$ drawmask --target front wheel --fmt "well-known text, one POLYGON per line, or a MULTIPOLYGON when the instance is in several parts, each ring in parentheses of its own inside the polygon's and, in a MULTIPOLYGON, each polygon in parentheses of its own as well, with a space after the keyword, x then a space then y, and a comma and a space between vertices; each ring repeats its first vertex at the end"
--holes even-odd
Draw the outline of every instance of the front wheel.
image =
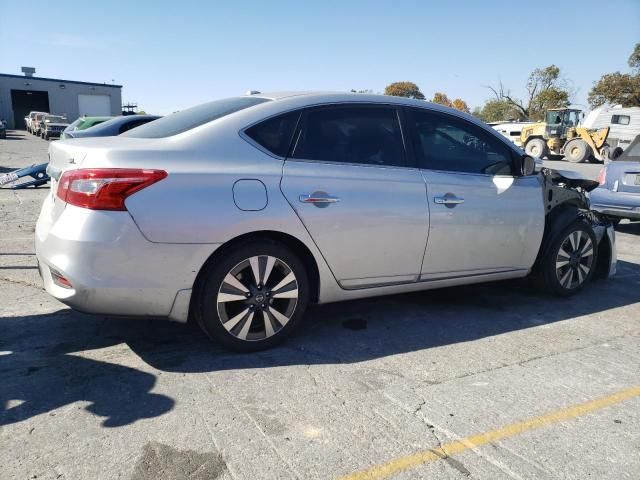
POLYGON ((525 147, 525 151, 528 155, 542 159, 544 157, 548 155, 548 147, 546 143, 543 139, 539 138, 534 138, 527 143, 525 147))
POLYGON ((267 240, 244 244, 209 266, 194 312, 198 322, 207 335, 229 349, 244 352, 257 351, 272 347, 286 339, 301 321, 308 302, 309 284, 306 268, 299 258, 283 245, 267 240))
POLYGON ((591 147, 585 142, 581 139, 573 139, 568 142, 564 149, 565 159, 572 163, 582 163, 588 159, 592 155, 591 147))
POLYGON ((570 296, 581 290, 591 279, 595 271, 597 256, 597 241, 591 225, 582 219, 578 219, 563 230, 561 234, 557 236, 544 256, 533 271, 533 278, 538 287, 552 293, 563 296, 570 296))

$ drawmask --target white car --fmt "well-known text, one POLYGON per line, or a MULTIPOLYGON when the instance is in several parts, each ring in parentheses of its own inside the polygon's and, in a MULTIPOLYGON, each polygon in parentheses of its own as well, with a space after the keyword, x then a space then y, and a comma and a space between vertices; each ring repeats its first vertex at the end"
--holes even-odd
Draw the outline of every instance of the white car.
POLYGON ((302 319, 308 302, 322 303, 533 275, 537 283, 555 294, 570 295, 582 289, 593 276, 611 276, 615 270, 614 230, 608 220, 589 210, 586 192, 599 184, 551 171, 534 172, 535 162, 496 131, 465 113, 421 101, 374 94, 257 94, 219 100, 164 117, 116 137, 63 140, 50 145, 51 194, 45 200, 36 228, 36 251, 46 291, 78 310, 104 314, 166 317, 184 322, 192 316, 208 335, 232 349, 247 351, 271 347, 285 338, 302 319))

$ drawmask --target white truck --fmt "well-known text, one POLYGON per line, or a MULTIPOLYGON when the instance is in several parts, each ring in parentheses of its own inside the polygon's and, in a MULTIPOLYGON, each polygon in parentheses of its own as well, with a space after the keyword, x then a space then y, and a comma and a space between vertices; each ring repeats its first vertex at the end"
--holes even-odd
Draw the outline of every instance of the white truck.
POLYGON ((611 128, 606 142, 609 147, 609 158, 615 158, 621 154, 629 145, 637 135, 640 135, 640 107, 630 107, 624 108, 620 106, 609 107, 604 105, 593 110, 586 116, 582 122, 582 126, 588 129, 598 130, 607 127, 611 128))

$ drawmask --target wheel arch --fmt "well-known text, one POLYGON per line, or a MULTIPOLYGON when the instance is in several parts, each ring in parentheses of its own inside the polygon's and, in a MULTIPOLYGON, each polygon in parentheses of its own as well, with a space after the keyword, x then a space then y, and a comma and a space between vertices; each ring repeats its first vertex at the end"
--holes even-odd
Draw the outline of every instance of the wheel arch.
POLYGON ((542 242, 535 263, 538 264, 548 253, 549 248, 560 234, 567 226, 580 217, 580 211, 578 207, 570 203, 564 203, 552 209, 545 217, 545 224, 542 242))
POLYGON ((311 251, 303 242, 291 235, 283 232, 270 230, 261 230, 240 235, 229 240, 223 244, 212 253, 200 269, 194 282, 189 309, 191 318, 194 311, 193 305, 195 300, 199 297, 204 280, 208 271, 218 258, 221 258, 232 249, 246 243, 261 240, 270 240, 284 245, 292 250, 300 259, 305 265, 310 283, 310 301, 314 303, 318 302, 320 290, 320 276, 318 266, 315 258, 311 251))

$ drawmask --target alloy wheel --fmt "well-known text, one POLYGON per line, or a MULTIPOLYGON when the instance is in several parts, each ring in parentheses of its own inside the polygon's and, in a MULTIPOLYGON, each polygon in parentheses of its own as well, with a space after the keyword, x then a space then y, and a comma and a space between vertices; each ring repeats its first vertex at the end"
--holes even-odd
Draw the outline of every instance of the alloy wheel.
POLYGON ((583 284, 588 277, 593 266, 594 254, 593 243, 589 235, 585 232, 581 230, 577 230, 570 233, 561 244, 556 259, 556 275, 559 282, 563 288, 570 289, 574 289, 583 284))
POLYGON ((298 282, 292 269, 282 260, 273 256, 261 255, 245 259, 230 270, 224 278, 218 291, 216 300, 218 313, 223 326, 230 334, 243 341, 254 341, 263 340, 276 334, 287 324, 294 314, 298 299, 298 282))

